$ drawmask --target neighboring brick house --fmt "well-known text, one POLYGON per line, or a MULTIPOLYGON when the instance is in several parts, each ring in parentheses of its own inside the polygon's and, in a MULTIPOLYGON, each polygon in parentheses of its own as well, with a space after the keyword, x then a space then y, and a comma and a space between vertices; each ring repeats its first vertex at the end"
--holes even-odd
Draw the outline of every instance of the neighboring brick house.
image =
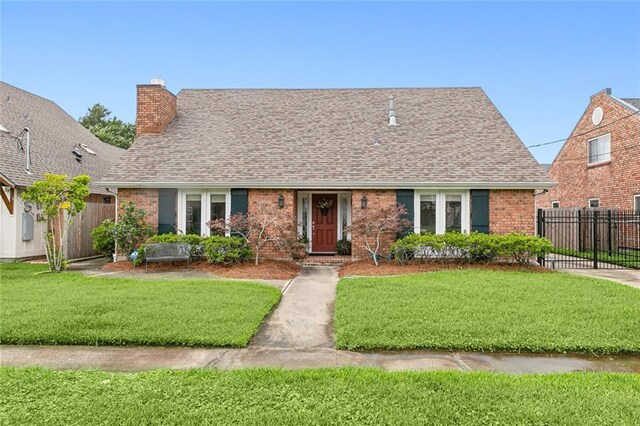
MULTIPOLYGON (((96 182, 126 150, 102 142, 54 102, 0 81, 0 145, 2 150, 0 157, 0 260, 12 260, 45 256, 44 239, 38 229, 41 225, 35 220, 38 213, 37 206, 25 205, 21 197, 24 187, 44 178, 44 173, 65 174, 71 177, 86 173, 96 182)), ((86 201, 90 203, 115 203, 114 193, 92 182, 90 186, 91 194, 86 201)), ((83 241, 71 250, 67 250, 67 255, 73 258, 75 253, 93 252, 90 239, 85 235, 75 235, 69 241, 83 241)))
POLYGON ((536 202, 538 208, 585 208, 594 207, 640 211, 640 99, 623 99, 613 96, 610 89, 605 89, 591 96, 590 102, 571 134, 548 170, 548 177, 559 184, 548 192, 537 197, 536 202))
MULTIPOLYGON (((213 217, 248 211, 257 199, 278 203, 298 216, 298 234, 308 237, 310 253, 335 253, 338 239, 345 237, 353 209, 378 208, 404 203, 416 232, 474 231, 501 233, 516 232, 533 233, 535 227, 534 192, 551 187, 552 183, 481 88, 253 90, 181 90, 176 97, 159 81, 137 87, 137 141, 102 180, 101 185, 119 189, 119 203, 131 200, 148 211, 148 219, 161 232, 209 233, 206 222, 213 217), (319 214, 318 202, 333 200, 328 214, 319 214)), ((352 249, 355 256, 362 256, 365 252, 357 246, 352 249)))

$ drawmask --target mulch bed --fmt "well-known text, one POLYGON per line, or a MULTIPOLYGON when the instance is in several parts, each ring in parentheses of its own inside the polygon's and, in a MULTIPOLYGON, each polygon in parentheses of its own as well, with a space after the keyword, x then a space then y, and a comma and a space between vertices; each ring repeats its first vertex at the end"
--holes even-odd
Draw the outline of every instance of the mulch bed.
MULTIPOLYGON (((289 261, 271 260, 267 259, 262 261, 257 265, 252 262, 228 265, 216 265, 210 264, 205 261, 191 262, 191 269, 207 271, 221 277, 249 279, 276 280, 288 280, 293 278, 297 275, 301 268, 299 264, 289 261)), ((136 267, 129 261, 125 260, 106 264, 102 269, 104 271, 134 271, 144 273, 145 269, 144 265, 136 267)), ((185 270, 186 266, 185 262, 168 262, 166 263, 151 263, 148 265, 149 271, 158 272, 165 272, 185 270)))
POLYGON ((404 265, 399 264, 396 262, 383 260, 379 262, 379 266, 377 266, 370 260, 360 260, 343 264, 339 270, 339 277, 354 276, 378 276, 399 275, 447 270, 479 269, 484 270, 507 271, 517 271, 551 273, 550 269, 543 267, 534 265, 527 267, 518 264, 498 263, 480 264, 458 263, 453 262, 445 263, 436 261, 424 262, 415 262, 404 265))

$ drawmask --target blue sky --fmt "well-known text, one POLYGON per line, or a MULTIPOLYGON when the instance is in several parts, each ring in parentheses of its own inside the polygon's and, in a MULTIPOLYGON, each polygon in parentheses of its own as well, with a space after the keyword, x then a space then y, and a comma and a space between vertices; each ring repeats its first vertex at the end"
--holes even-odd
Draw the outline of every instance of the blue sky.
MULTIPOLYGON (((2 2, 0 11, 1 29, 1 80, 55 101, 75 118, 97 101, 111 109, 116 116, 129 121, 135 120, 135 84, 148 82, 152 76, 167 79, 167 87, 176 94, 181 88, 310 87, 425 87, 482 86, 526 145, 530 145, 567 137, 588 103, 590 95, 608 86, 619 97, 640 97, 640 3, 550 2, 398 3, 377 2, 325 3, 111 2, 2 2)), ((551 162, 562 144, 530 150, 540 162, 551 162)))

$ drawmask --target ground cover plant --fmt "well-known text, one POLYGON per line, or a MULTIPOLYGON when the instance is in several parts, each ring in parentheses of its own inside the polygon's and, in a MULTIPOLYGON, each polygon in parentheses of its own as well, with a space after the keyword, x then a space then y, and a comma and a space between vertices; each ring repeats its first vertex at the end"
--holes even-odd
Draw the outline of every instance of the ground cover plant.
POLYGON ((637 424, 640 417, 640 374, 582 373, 547 375, 509 375, 485 373, 436 372, 386 372, 368 369, 298 370, 240 370, 225 372, 206 370, 174 371, 153 371, 141 373, 111 373, 95 371, 62 371, 4 368, 0 370, 0 423, 5 424, 160 424, 279 424, 283 425, 324 424, 576 424, 584 425, 637 424))
POLYGON ((24 264, 1 264, 0 269, 0 297, 3 305, 0 311, 0 343, 5 344, 152 345, 195 345, 240 347, 247 345, 265 317, 279 301, 280 292, 275 288, 255 283, 212 279, 158 280, 87 277, 77 273, 53 274, 34 274, 45 270, 45 266, 24 264))
POLYGON ((345 349, 410 349, 423 348, 453 350, 607 353, 640 353, 640 291, 614 282, 558 273, 512 272, 466 269, 391 277, 344 278, 339 282, 334 325, 338 347, 345 349))

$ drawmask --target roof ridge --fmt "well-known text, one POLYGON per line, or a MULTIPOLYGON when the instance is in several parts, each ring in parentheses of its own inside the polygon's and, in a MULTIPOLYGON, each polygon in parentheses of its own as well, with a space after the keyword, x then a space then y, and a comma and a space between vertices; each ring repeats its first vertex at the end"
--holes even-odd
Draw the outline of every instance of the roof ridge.
POLYGON ((470 89, 483 90, 481 86, 437 86, 427 87, 407 86, 405 87, 399 86, 391 87, 355 87, 333 88, 284 88, 280 87, 270 88, 184 88, 180 90, 180 92, 185 91, 357 91, 380 90, 468 90, 470 89))

